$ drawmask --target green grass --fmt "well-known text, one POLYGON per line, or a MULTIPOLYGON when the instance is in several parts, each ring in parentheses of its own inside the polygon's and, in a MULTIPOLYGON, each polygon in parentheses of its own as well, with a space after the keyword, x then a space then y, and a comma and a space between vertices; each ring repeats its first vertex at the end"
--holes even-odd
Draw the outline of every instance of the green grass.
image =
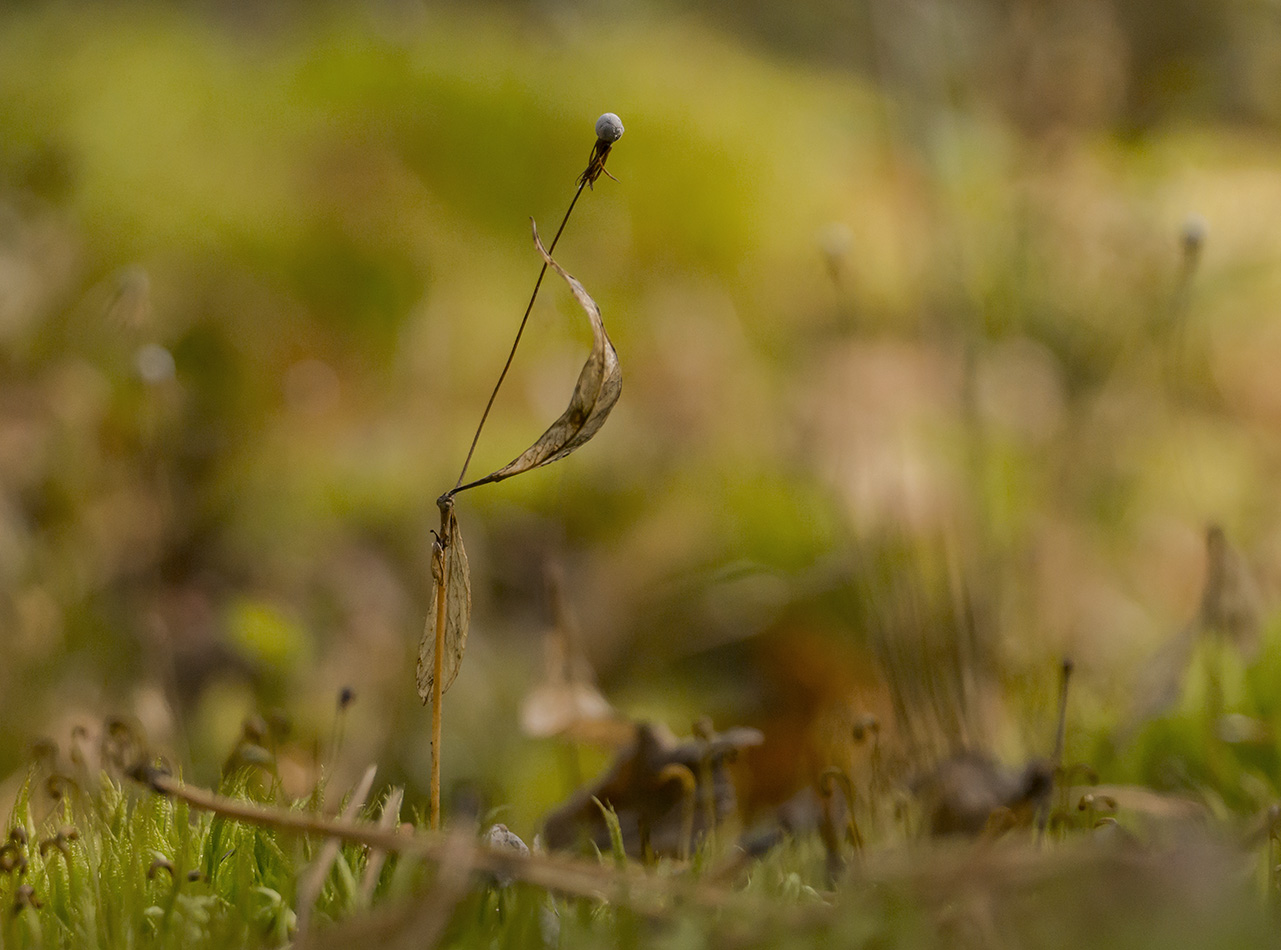
MULTIPOLYGON (((4 946, 128 947, 132 946, 183 947, 275 946, 284 943, 295 927, 298 874, 317 851, 318 842, 281 836, 206 813, 193 813, 188 806, 130 784, 119 785, 103 773, 91 787, 69 788, 51 808, 38 809, 32 800, 49 797, 28 786, 9 821, 11 853, 20 863, 0 884, 6 908, 4 946), (30 886, 34 900, 18 911, 19 888, 30 886)), ((360 909, 359 877, 366 857, 353 845, 341 850, 315 908, 318 918, 338 918, 360 909)), ((246 794, 244 778, 231 782, 229 791, 246 794)))
MULTIPOLYGON (((1091 830, 1079 813, 1043 841, 1019 832, 1001 839, 946 845, 904 840, 899 831, 874 831, 865 853, 844 852, 846 870, 830 883, 825 853, 816 835, 789 839, 724 882, 713 872, 730 853, 724 834, 684 868, 667 861, 644 869, 616 854, 597 857, 600 896, 585 896, 573 878, 550 890, 517 881, 501 884, 489 874, 467 874, 463 857, 439 871, 432 861, 391 855, 368 896, 361 892, 369 851, 353 842, 342 845, 316 901, 310 940, 323 947, 414 940, 456 947, 874 947, 993 946, 1158 948, 1264 946, 1269 938, 1276 902, 1269 834, 1247 835, 1230 820, 1195 833, 1185 826, 1174 845, 1126 820, 1145 840, 1128 839, 1110 825, 1091 830)), ((63 782, 59 798, 34 781, 35 769, 11 816, 0 882, 4 947, 278 947, 297 940, 302 881, 324 839, 253 825, 197 809, 105 773, 81 786, 63 782)), ((223 791, 239 800, 273 804, 278 796, 252 768, 225 781, 223 791)), ((291 808, 311 812, 322 797, 319 790, 291 808)), ((361 815, 375 819, 380 801, 361 815)))
MULTIPOLYGON (((768 658, 806 652, 810 626, 830 629, 853 664, 879 626, 922 612, 926 629, 955 615, 950 561, 930 547, 951 525, 986 616, 1004 713, 991 729, 995 749, 1011 759, 1048 750, 1051 672, 1066 652, 1078 662, 1067 757, 1170 806, 1190 797, 1203 816, 1178 822, 1126 807, 1100 828, 1068 798, 1052 834, 936 847, 889 820, 905 791, 882 791, 865 852, 834 880, 817 835, 786 842, 727 882, 714 877, 734 850, 728 829, 686 868, 603 857, 589 867, 604 897, 567 884, 496 883, 462 864, 392 855, 371 880, 366 847, 344 843, 316 893, 307 888, 325 839, 218 817, 82 763, 54 797, 36 766, 10 815, 0 873, 2 947, 276 947, 297 941, 309 912, 319 944, 523 947, 1260 947, 1272 938, 1277 888, 1270 810, 1281 797, 1281 655, 1275 609, 1254 659, 1203 638, 1168 709, 1138 724, 1121 721, 1142 677, 1129 676, 1193 615, 1205 522, 1220 522, 1256 565, 1277 578, 1276 303, 1281 141, 1236 125, 1156 128, 1139 140, 1079 129, 1048 153, 979 99, 913 103, 860 77, 771 59, 661 10, 619 29, 461 9, 388 27, 338 5, 247 42, 235 25, 153 5, 24 4, 0 13, 0 211, 6 227, 1 298, 28 302, 0 330, 0 630, 0 776, 19 768, 29 741, 71 719, 150 709, 195 780, 210 781, 245 713, 278 704, 297 720, 293 754, 315 766, 340 688, 356 689, 347 748, 420 795, 428 746, 404 647, 423 623, 434 495, 451 481, 536 265, 524 219, 560 214, 602 108, 620 111, 630 132, 563 243, 564 261, 599 294, 627 366, 629 395, 609 437, 564 470, 468 501, 480 622, 445 725, 446 783, 472 784, 525 837, 563 794, 551 744, 519 735, 519 698, 540 669, 537 560, 559 555, 569 564, 605 691, 624 713, 684 724, 708 712, 723 725, 798 690, 768 658), (123 273, 146 272, 154 305, 130 322, 110 303, 123 273), (143 342, 172 351, 174 385, 144 385, 131 366, 143 342), (1193 275, 1177 245, 1178 223, 1195 210, 1212 223, 1193 275), (851 245, 828 280, 815 236, 843 224, 851 245), (220 645, 256 672, 252 686, 199 651, 220 645), (203 681, 181 689, 168 661, 203 681), (904 514, 928 523, 899 542, 904 514)), ((476 465, 500 464, 547 423, 542 397, 581 346, 548 295, 476 465)), ((253 768, 222 781, 224 795, 304 813, 333 813, 336 784, 295 800, 253 768)), ((934 653, 877 673, 926 684, 934 653)), ((383 789, 358 820, 380 820, 383 789)))

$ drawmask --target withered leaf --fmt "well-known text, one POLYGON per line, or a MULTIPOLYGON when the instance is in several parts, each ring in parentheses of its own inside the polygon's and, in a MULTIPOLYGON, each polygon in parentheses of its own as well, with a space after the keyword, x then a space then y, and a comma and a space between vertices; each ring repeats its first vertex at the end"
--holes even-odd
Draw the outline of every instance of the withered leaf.
POLYGON ((533 231, 535 244, 548 265, 567 282, 575 298, 587 313, 593 333, 593 347, 576 383, 568 408, 529 449, 505 466, 467 487, 499 481, 562 459, 590 440, 602 426, 620 396, 622 378, 617 354, 606 332, 599 308, 578 281, 564 270, 550 255, 541 242, 535 224, 533 231))
POLYGON ((737 808, 735 792, 727 764, 739 750, 762 743, 764 737, 755 729, 739 728, 698 738, 679 740, 663 727, 648 723, 636 723, 631 745, 619 752, 610 770, 589 787, 580 789, 547 817, 544 826, 544 842, 551 849, 568 849, 587 841, 603 852, 611 847, 610 830, 598 802, 614 810, 627 854, 636 858, 643 855, 646 838, 654 855, 680 855, 711 831, 708 820, 719 824, 737 808), (674 776, 683 771, 694 779, 693 796, 674 776))
POLYGON ((941 762, 931 774, 916 782, 914 790, 926 806, 928 831, 935 836, 956 835, 977 835, 991 828, 991 823, 999 811, 1009 811, 1005 818, 1014 825, 1026 825, 1040 806, 1048 800, 1053 788, 1053 767, 1048 761, 1034 760, 1020 770, 1007 769, 984 755, 969 751, 959 753, 941 762))
POLYGON ((449 688, 457 675, 466 646, 471 606, 471 595, 469 566, 456 515, 450 510, 444 535, 434 543, 431 564, 433 579, 432 594, 425 627, 419 648, 416 678, 418 693, 424 704, 429 702, 432 694, 436 641, 437 599, 443 587, 445 599, 444 649, 442 656, 442 694, 449 688))
POLYGON ((521 708, 520 724, 526 735, 539 738, 556 736, 616 749, 626 746, 633 740, 634 727, 617 713, 596 686, 594 672, 587 657, 578 643, 577 625, 563 591, 564 579, 559 569, 552 565, 548 570, 548 591, 554 623, 544 635, 544 673, 542 679, 526 696, 521 708))

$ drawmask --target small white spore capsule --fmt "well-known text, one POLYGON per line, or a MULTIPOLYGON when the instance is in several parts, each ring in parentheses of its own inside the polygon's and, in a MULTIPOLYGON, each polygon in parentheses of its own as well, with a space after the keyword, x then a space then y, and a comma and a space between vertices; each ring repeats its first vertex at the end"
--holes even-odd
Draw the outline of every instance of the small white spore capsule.
POLYGON ((1207 230, 1207 224, 1204 218, 1198 214, 1193 213, 1186 218, 1182 227, 1180 237, 1184 253, 1189 256, 1198 255, 1205 241, 1207 230))
POLYGON ((604 113, 596 120, 595 129, 598 140, 613 144, 620 139, 624 132, 624 128, 620 118, 614 113, 604 113))

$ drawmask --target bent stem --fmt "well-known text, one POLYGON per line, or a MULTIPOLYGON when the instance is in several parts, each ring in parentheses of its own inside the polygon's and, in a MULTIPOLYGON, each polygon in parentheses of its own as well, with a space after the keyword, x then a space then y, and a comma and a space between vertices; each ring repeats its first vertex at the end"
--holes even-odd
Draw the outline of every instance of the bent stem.
POLYGON ((586 169, 579 179, 576 190, 547 250, 530 298, 523 314, 510 351, 485 407, 454 487, 436 500, 441 514, 441 526, 437 543, 441 548, 440 571, 435 579, 436 615, 433 663, 431 741, 431 808, 430 825, 434 830, 440 827, 441 803, 440 773, 442 724, 443 666, 446 626, 446 600, 452 542, 451 517, 454 495, 461 490, 494 480, 488 477, 470 485, 464 485, 466 474, 485 423, 513 361, 549 265, 551 253, 555 248, 585 187, 591 186, 604 171, 604 165, 612 144, 598 138, 586 169))
POLYGON ((439 830, 441 817, 441 762, 443 657, 445 646, 446 608, 446 588, 452 544, 449 515, 453 507, 453 500, 451 494, 441 495, 437 502, 441 516, 441 526, 437 543, 441 545, 441 572, 435 577, 436 591, 435 645, 433 659, 433 677, 431 697, 432 710, 431 727, 430 827, 434 830, 439 830))
MULTIPOLYGON (((523 315, 510 351, 499 377, 485 407, 454 488, 443 497, 451 496, 463 488, 463 483, 481 433, 499 391, 510 368, 548 268, 548 263, 544 261, 536 281, 529 301, 523 315)), ((579 181, 576 191, 548 248, 548 254, 551 254, 565 228, 577 202, 588 182, 585 174, 579 181)))

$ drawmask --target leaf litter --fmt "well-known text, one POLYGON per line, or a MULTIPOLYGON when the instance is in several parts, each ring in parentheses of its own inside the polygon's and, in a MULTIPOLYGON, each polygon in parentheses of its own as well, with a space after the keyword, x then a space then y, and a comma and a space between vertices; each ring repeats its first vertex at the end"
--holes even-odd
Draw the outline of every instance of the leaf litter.
POLYGON ((694 738, 678 739, 660 724, 636 722, 632 743, 618 754, 609 770, 594 785, 577 791, 549 815, 544 824, 544 841, 550 849, 568 849, 585 842, 603 851, 611 847, 610 823, 602 814, 601 805, 613 811, 626 855, 634 857, 686 855, 716 826, 736 810, 736 798, 728 767, 738 751, 762 743, 762 734, 751 728, 733 728, 721 734, 707 728, 694 738))

